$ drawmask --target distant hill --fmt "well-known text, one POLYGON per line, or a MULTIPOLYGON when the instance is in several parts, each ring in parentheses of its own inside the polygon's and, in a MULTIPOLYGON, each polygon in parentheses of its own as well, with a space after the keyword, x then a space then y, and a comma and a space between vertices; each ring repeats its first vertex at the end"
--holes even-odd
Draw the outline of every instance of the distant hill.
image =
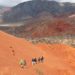
POLYGON ((2 6, 0 6, 0 14, 1 14, 8 11, 9 9, 10 11, 10 7, 2 6))
POLYGON ((71 24, 71 20, 67 18, 63 19, 65 18, 59 18, 51 17, 51 13, 50 15, 47 13, 48 14, 42 13, 42 16, 40 16, 41 14, 36 18, 34 20, 34 18, 23 25, 21 26, 15 26, 17 25, 13 26, 5 27, 0 27, 0 30, 2 30, 14 35, 19 37, 26 38, 39 38, 53 36, 60 36, 69 35, 73 35, 74 34, 75 36, 75 24, 74 26, 75 22, 72 22, 71 24))
POLYGON ((75 4, 73 3, 65 2, 67 3, 59 3, 55 1, 41 0, 31 0, 33 1, 29 1, 27 2, 21 3, 11 9, 11 11, 5 12, 3 16, 3 20, 7 22, 12 22, 21 21, 29 19, 33 17, 37 17, 37 15, 39 15, 41 13, 45 12, 49 13, 53 16, 57 17, 70 15, 75 13, 75 4))
POLYGON ((6 12, 10 10, 12 8, 5 6, 1 6, 0 4, 0 24, 5 22, 3 20, 2 18, 4 13, 5 12, 6 12))
POLYGON ((4 22, 2 19, 2 17, 5 11, 6 12, 10 10, 10 7, 5 6, 1 6, 0 4, 0 24, 4 22))

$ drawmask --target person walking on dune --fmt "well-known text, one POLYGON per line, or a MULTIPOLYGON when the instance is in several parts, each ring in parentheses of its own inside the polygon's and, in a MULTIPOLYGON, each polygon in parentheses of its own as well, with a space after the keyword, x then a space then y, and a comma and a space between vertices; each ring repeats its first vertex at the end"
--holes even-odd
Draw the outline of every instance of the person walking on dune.
POLYGON ((34 58, 32 60, 32 65, 33 65, 37 64, 37 60, 38 59, 34 58))
POLYGON ((21 68, 24 68, 27 64, 25 60, 24 59, 20 59, 19 64, 21 68))

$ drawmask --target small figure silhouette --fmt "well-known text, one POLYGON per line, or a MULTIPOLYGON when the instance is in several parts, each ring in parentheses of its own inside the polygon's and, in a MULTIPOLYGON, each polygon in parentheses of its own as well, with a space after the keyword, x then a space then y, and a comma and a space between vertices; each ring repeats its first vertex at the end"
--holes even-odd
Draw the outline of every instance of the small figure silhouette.
POLYGON ((44 62, 44 57, 42 56, 40 60, 42 61, 40 62, 44 62))
POLYGON ((23 59, 22 59, 19 61, 19 65, 22 67, 20 68, 24 68, 27 64, 25 60, 23 59))
POLYGON ((39 62, 41 62, 41 58, 39 56, 38 61, 39 62))
POLYGON ((13 55, 15 56, 15 52, 16 51, 12 50, 13 55))
POLYGON ((32 65, 33 65, 37 64, 37 60, 38 59, 34 58, 32 60, 32 65))
POLYGON ((44 62, 44 57, 43 56, 38 58, 38 62, 44 62))

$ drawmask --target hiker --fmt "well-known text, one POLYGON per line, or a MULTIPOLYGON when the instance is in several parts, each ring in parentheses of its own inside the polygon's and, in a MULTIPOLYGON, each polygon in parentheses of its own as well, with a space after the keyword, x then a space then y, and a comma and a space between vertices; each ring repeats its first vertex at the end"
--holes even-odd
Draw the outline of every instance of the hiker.
POLYGON ((38 61, 39 62, 41 62, 41 58, 39 56, 38 61))
POLYGON ((41 62, 44 62, 44 58, 43 55, 40 59, 41 62))
POLYGON ((44 57, 43 56, 38 58, 38 62, 44 62, 44 57))
POLYGON ((38 59, 34 58, 32 60, 32 65, 37 64, 37 60, 38 59))
POLYGON ((23 59, 22 59, 19 61, 19 65, 22 67, 20 68, 24 68, 27 64, 25 60, 23 59))
POLYGON ((13 55, 15 56, 15 52, 16 51, 12 50, 13 55))

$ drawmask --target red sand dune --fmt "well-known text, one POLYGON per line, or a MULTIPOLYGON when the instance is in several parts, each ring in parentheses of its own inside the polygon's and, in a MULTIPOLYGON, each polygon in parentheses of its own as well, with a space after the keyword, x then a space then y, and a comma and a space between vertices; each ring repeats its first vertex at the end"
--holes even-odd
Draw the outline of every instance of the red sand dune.
POLYGON ((51 46, 50 44, 41 43, 37 44, 37 47, 41 48, 44 52, 48 54, 48 63, 45 64, 48 64, 51 67, 52 64, 52 68, 54 66, 55 68, 53 69, 55 73, 55 74, 52 75, 74 75, 75 74, 74 70, 75 71, 75 48, 72 48, 73 47, 67 46, 67 45, 63 45, 63 44, 52 44, 51 46), (51 62, 53 62, 51 63, 51 62), (57 69, 56 69, 57 68, 57 69), (58 73, 57 73, 58 72, 58 73))
POLYGON ((75 75, 75 54, 74 56, 75 52, 75 48, 72 48, 68 46, 59 44, 50 45, 44 44, 40 44, 36 45, 36 46, 31 43, 30 43, 23 39, 17 38, 15 37, 0 31, 0 75, 75 75), (35 57, 37 58, 42 56, 44 56, 45 59, 43 63, 37 63, 36 65, 32 65, 31 60, 33 60, 31 59, 35 57), (25 59, 27 63, 27 64, 24 69, 21 68, 19 64, 19 60, 21 59, 25 59), (14 54, 15 54, 14 56, 12 50, 14 50, 14 54))

